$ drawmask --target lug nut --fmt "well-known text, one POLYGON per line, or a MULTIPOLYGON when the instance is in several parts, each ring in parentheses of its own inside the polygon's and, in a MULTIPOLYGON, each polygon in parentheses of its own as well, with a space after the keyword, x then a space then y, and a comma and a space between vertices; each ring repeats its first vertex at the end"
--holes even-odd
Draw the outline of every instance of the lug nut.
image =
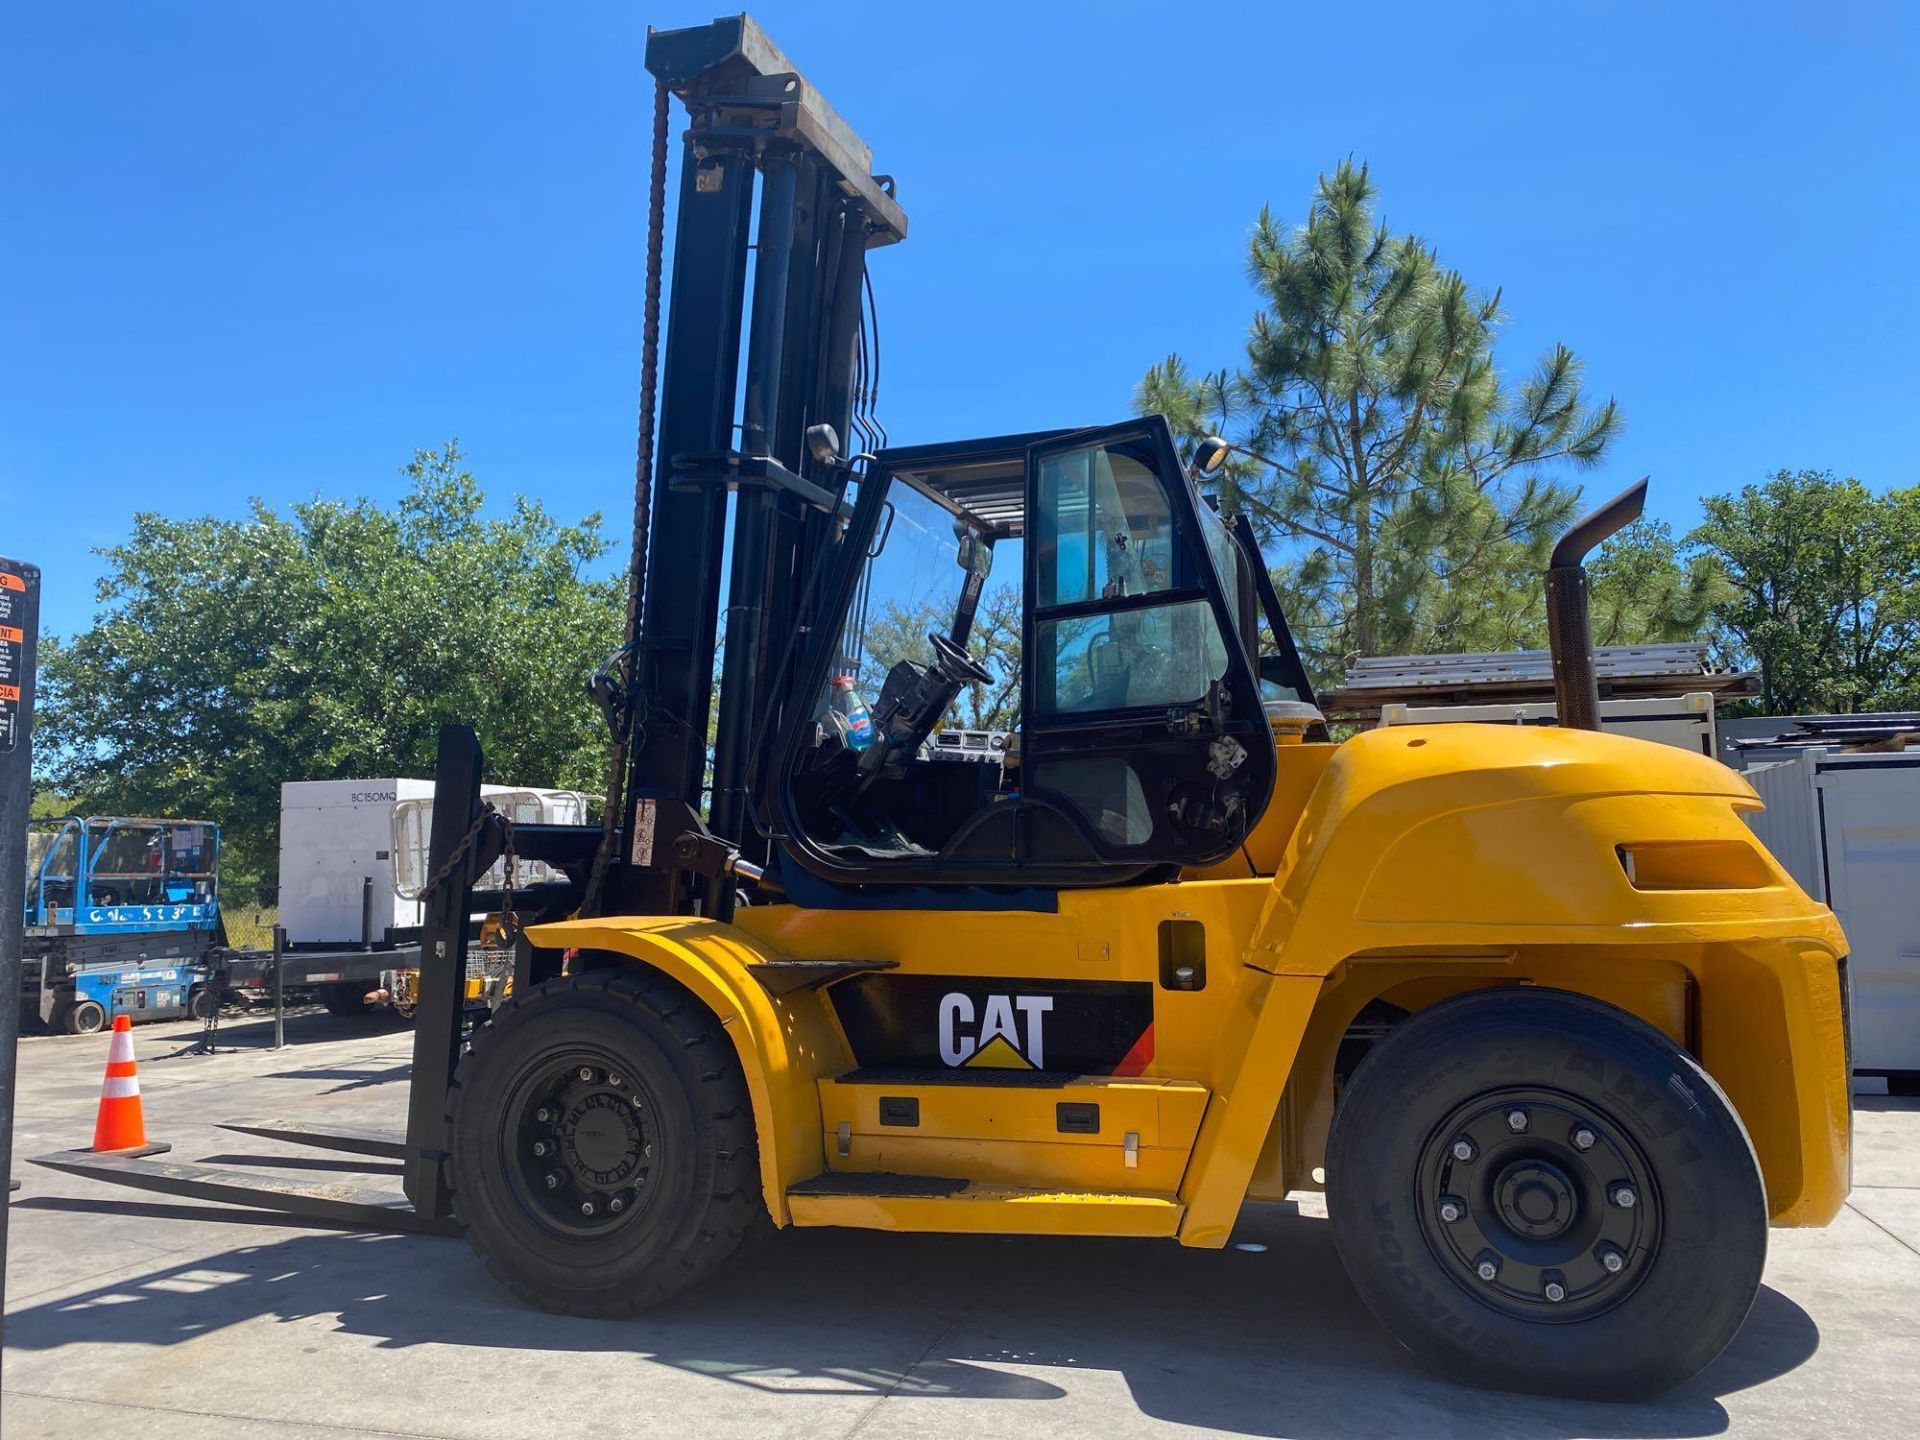
POLYGON ((624 1084, 622 1076, 614 1072, 609 1072, 607 1079, 608 1085, 615 1088, 621 1087, 624 1084))
POLYGON ((1523 1132, 1528 1128, 1529 1118, 1525 1110, 1517 1108, 1508 1112, 1506 1116, 1506 1122, 1510 1131, 1517 1133, 1523 1132))
POLYGON ((643 1103, 641 1096, 637 1091, 630 1096, 632 1107, 639 1108, 643 1108, 643 1103))
POLYGON ((544 1178, 545 1187, 551 1191, 559 1188, 563 1178, 558 1171, 548 1173, 544 1178))
POLYGON ((594 1071, 589 1067, 581 1067, 578 1071, 578 1078, 584 1082, 591 1082, 594 1077, 594 1071))
POLYGON ((1610 1246, 1602 1249, 1599 1253, 1600 1262, 1608 1272, 1616 1274, 1622 1271, 1626 1265, 1625 1256, 1617 1249, 1610 1246))
POLYGON ((540 1123, 549 1123, 553 1117, 553 1113, 550 1108, 543 1106, 536 1110, 535 1115, 536 1121, 540 1123))
POLYGON ((1456 1161, 1469 1162, 1473 1160, 1477 1152, 1473 1142, 1464 1136, 1455 1140, 1451 1147, 1451 1153, 1456 1161))
POLYGON ((1476 1273, 1482 1281, 1491 1282, 1497 1277, 1499 1271, 1499 1265, 1496 1259, 1490 1255, 1483 1254, 1476 1262, 1476 1273))
POLYGON ((1439 1206, 1438 1212, 1443 1221, 1452 1224, 1463 1218, 1465 1211, 1460 1201, 1450 1196, 1442 1199, 1439 1206))
POLYGON ((1562 1279, 1555 1273, 1549 1272, 1543 1287, 1544 1296, 1549 1302, 1558 1303, 1566 1298, 1567 1291, 1562 1279))
POLYGON ((1595 1145, 1597 1137, 1593 1130, 1584 1126, 1575 1129, 1572 1135, 1572 1142, 1576 1149, 1583 1151, 1590 1150, 1595 1145))
POLYGON ((593 1201, 589 1199, 581 1202, 579 1208, 581 1215, 585 1217, 592 1217, 596 1212, 596 1207, 593 1201))
POLYGON ((1637 1202, 1637 1196, 1632 1187, 1626 1184, 1621 1184, 1614 1187, 1610 1193, 1610 1198, 1613 1204, 1619 1208, 1630 1209, 1634 1207, 1637 1202))
POLYGON ((617 1195, 611 1197, 608 1203, 609 1212, 616 1214, 620 1213, 624 1210, 626 1202, 621 1196, 617 1195))
POLYGON ((545 1157, 550 1151, 551 1146, 545 1141, 534 1141, 532 1148, 533 1154, 537 1157, 545 1157))

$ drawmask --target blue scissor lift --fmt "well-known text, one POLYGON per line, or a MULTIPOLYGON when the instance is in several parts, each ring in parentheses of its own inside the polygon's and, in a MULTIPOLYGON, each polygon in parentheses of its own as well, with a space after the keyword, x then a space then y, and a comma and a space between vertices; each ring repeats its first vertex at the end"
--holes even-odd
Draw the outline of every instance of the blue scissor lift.
POLYGON ((72 817, 35 823, 29 830, 21 1005, 49 1026, 78 1034, 98 1031, 123 1012, 135 1020, 209 1016, 221 998, 209 953, 225 943, 218 893, 219 828, 211 821, 143 817, 72 817))

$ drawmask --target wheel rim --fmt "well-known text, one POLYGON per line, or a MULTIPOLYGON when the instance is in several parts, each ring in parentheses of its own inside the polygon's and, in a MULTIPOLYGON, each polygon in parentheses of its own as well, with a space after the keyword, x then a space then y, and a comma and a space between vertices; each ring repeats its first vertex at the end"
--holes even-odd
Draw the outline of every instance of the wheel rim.
POLYGON ((650 1175, 658 1160, 652 1096, 615 1058, 590 1047, 570 1047, 528 1064, 514 1081, 502 1119, 502 1149, 509 1186, 523 1209, 547 1230, 570 1239, 597 1239, 632 1223, 651 1201, 650 1175))
POLYGON ((77 1034, 87 1034, 96 1033, 104 1027, 105 1019, 104 1009, 94 1002, 83 1002, 74 1009, 71 1022, 73 1032, 77 1034))
POLYGON ((1527 1086, 1486 1091, 1457 1107, 1432 1131, 1421 1152, 1415 1201, 1427 1246, 1452 1279, 1484 1305, 1531 1322, 1562 1323, 1588 1319, 1622 1302, 1650 1272, 1659 1244, 1662 1208, 1651 1165, 1628 1131, 1603 1110, 1561 1092, 1527 1086))

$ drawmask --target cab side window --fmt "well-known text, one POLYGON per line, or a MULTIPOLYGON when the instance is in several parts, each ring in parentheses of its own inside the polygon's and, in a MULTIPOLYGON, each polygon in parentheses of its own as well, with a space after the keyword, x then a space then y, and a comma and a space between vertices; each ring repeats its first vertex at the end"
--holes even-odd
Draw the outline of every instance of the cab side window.
POLYGON ((1036 713, 1058 715, 1196 703, 1227 670, 1226 645, 1211 605, 1198 591, 1202 581, 1174 526, 1168 494, 1150 448, 1122 441, 1042 455, 1036 483, 1034 632, 1036 713))
POLYGON ((1175 549, 1170 501, 1148 453, 1135 455, 1131 446, 1095 446, 1044 455, 1039 463, 1037 528, 1039 533, 1036 606, 1042 609, 1097 600, 1107 600, 1168 590, 1175 585, 1175 549))

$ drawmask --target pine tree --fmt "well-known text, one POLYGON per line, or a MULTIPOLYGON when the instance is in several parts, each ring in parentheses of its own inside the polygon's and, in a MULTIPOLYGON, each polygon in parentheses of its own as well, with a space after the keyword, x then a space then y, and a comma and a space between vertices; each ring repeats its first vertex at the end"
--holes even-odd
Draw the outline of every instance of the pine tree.
POLYGON ((1322 679, 1335 679, 1351 658, 1372 654, 1505 648, 1538 641, 1541 625, 1540 573, 1552 543, 1573 515, 1578 493, 1554 477, 1557 466, 1581 470, 1599 464, 1623 424, 1615 401, 1589 405, 1575 353, 1557 345, 1517 389, 1504 385, 1493 359, 1501 296, 1474 291, 1416 235, 1394 235, 1375 217, 1377 194, 1366 167, 1348 161, 1321 178, 1304 226, 1288 231, 1265 209, 1254 227, 1247 268, 1262 303, 1252 322, 1242 369, 1195 375, 1178 355, 1150 368, 1135 395, 1138 410, 1165 412, 1186 445, 1215 432, 1242 447, 1222 477, 1223 505, 1250 517, 1270 558, 1303 648, 1322 679))

